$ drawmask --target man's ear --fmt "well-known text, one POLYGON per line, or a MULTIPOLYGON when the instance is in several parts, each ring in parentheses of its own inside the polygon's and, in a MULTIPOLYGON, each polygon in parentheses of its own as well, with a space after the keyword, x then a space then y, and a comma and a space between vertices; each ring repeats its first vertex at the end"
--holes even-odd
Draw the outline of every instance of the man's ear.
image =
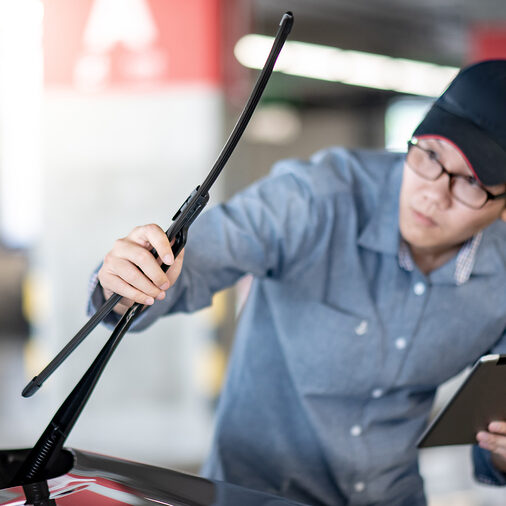
POLYGON ((506 204, 502 211, 500 217, 501 220, 506 222, 506 204))

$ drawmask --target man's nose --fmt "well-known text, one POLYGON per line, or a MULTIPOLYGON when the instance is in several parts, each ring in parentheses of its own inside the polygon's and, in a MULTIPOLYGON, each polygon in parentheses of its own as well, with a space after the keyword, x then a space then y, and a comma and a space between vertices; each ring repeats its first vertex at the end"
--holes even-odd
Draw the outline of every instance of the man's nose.
POLYGON ((452 198, 450 187, 450 177, 447 173, 443 173, 435 180, 426 182, 423 189, 423 194, 425 198, 440 209, 446 209, 451 206, 452 198))

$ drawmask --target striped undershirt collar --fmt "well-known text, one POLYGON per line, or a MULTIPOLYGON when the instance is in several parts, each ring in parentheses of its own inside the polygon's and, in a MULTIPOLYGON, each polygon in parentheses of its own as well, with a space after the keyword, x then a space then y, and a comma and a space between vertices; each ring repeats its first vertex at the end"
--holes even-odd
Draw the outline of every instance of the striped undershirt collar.
MULTIPOLYGON (((457 285, 461 285, 469 280, 474 264, 477 250, 482 238, 483 234, 481 231, 464 243, 456 257, 456 264, 454 276, 454 279, 457 285)), ((400 267, 409 272, 413 271, 414 267, 414 262, 407 244, 402 238, 399 247, 399 263, 400 267)))

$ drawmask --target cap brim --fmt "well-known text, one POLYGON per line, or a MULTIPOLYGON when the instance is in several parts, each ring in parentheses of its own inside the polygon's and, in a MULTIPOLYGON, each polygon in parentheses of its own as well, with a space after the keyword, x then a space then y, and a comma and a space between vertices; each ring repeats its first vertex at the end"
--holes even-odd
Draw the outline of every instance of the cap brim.
POLYGON ((470 121, 448 112, 439 106, 434 104, 412 136, 430 135, 441 136, 453 142, 462 152, 470 163, 472 169, 482 184, 487 185, 494 185, 506 182, 506 151, 500 146, 483 130, 470 121))

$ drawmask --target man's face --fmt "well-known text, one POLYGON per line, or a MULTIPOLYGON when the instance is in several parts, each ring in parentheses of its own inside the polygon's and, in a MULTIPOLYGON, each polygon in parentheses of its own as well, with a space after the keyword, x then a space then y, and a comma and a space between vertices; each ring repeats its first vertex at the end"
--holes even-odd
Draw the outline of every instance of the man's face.
MULTIPOLYGON (((476 210, 468 207, 451 197, 448 174, 443 174, 434 181, 424 179, 418 175, 409 167, 410 159, 409 154, 405 163, 400 194, 399 224, 402 237, 413 249, 430 254, 440 254, 454 250, 480 230, 486 227, 499 218, 506 220, 506 204, 504 199, 489 200, 482 209, 476 210)), ((449 142, 439 139, 424 138, 419 140, 419 146, 434 151, 445 168, 451 173, 472 176, 472 172, 458 149, 449 142)), ((494 186, 486 186, 487 190, 494 194, 503 193, 506 184, 494 186)))

